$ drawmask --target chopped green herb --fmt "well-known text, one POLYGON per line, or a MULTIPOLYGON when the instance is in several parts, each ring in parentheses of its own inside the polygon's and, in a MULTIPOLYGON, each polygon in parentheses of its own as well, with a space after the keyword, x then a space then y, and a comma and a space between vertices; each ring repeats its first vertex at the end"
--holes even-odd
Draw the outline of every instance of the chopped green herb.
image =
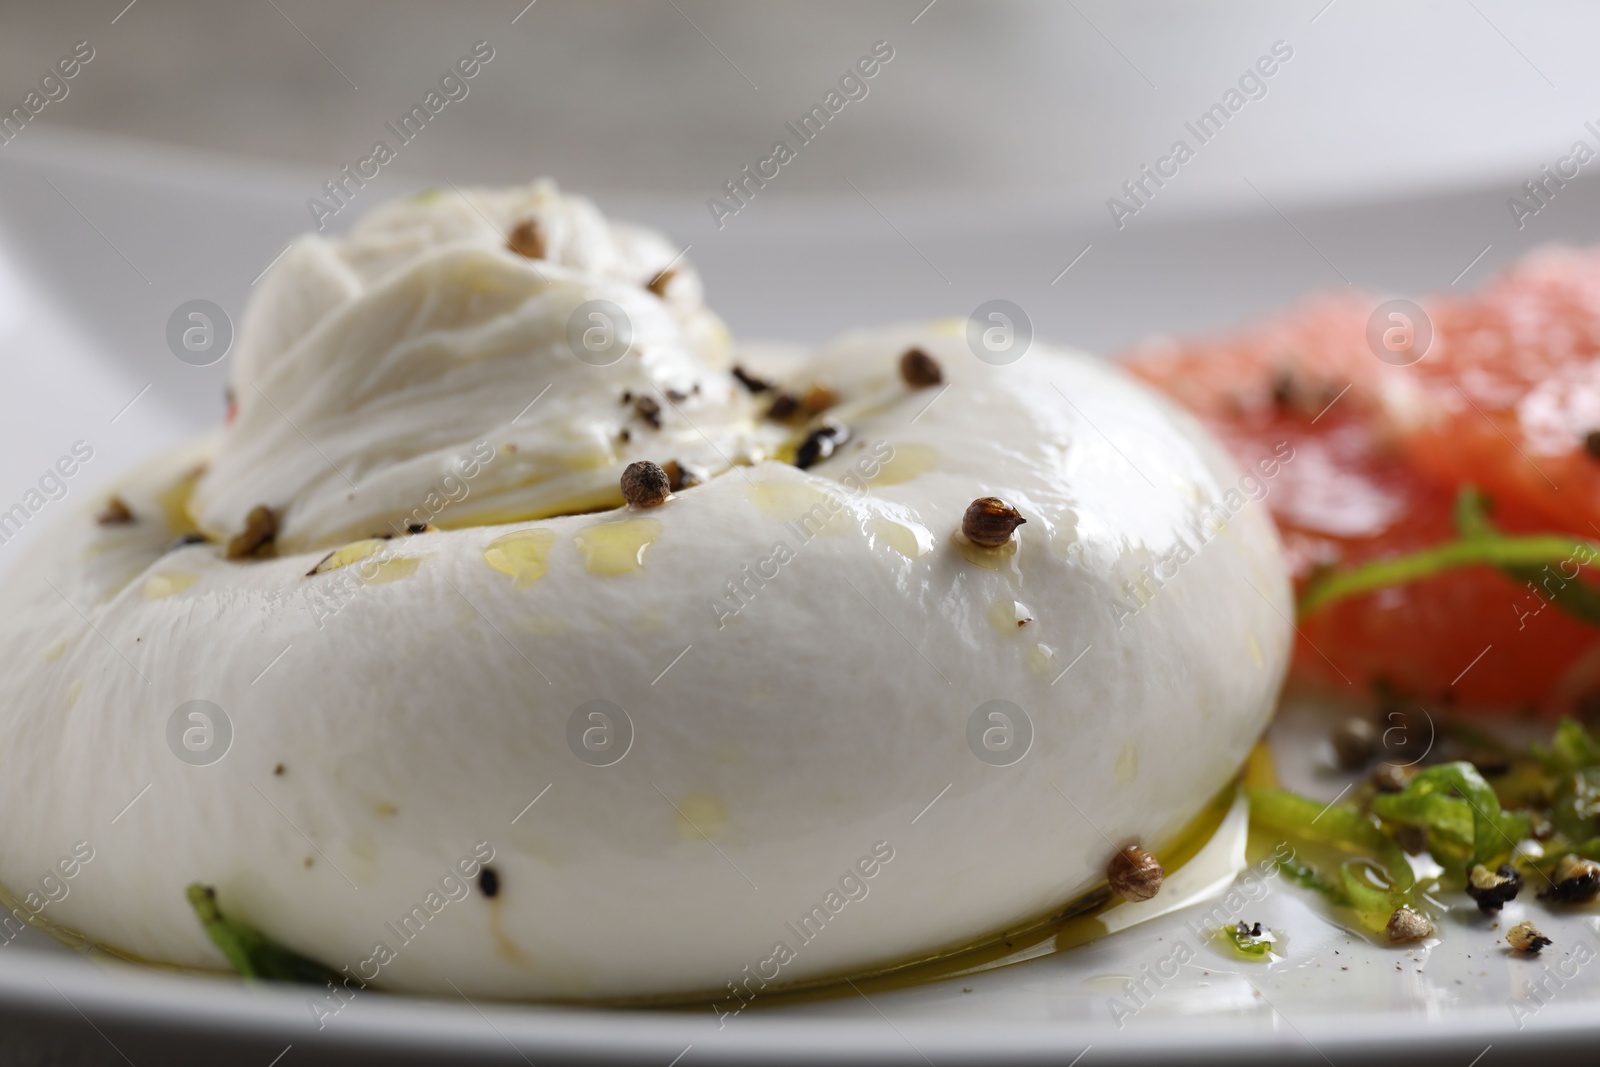
POLYGON ((1245 958, 1255 960, 1267 960, 1276 941, 1271 931, 1266 929, 1258 922, 1252 924, 1240 920, 1232 926, 1221 927, 1221 935, 1232 948, 1245 958))
POLYGON ((238 920, 226 918, 217 903, 215 889, 196 883, 187 886, 187 897, 200 922, 215 945, 220 949, 237 972, 246 978, 320 985, 328 981, 340 981, 342 977, 330 968, 273 942, 254 928, 238 920))
POLYGON ((1600 589, 1562 573, 1556 588, 1541 580, 1550 566, 1578 565, 1600 561, 1600 543, 1564 534, 1507 535, 1489 521, 1487 497, 1469 485, 1459 493, 1453 514, 1459 537, 1410 554, 1377 559, 1343 571, 1330 571, 1313 578, 1302 593, 1298 609, 1303 618, 1341 599, 1413 582, 1467 566, 1492 566, 1581 621, 1600 627, 1600 589))

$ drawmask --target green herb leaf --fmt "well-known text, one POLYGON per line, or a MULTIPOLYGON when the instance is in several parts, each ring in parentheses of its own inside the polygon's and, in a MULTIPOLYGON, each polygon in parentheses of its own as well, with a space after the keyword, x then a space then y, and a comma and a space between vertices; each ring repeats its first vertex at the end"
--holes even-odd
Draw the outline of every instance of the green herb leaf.
POLYGON ((1391 913, 1402 904, 1410 904, 1416 880, 1404 851, 1365 813, 1335 804, 1329 805, 1281 790, 1246 786, 1253 823, 1305 841, 1329 846, 1375 864, 1384 884, 1374 882, 1371 869, 1365 863, 1354 861, 1341 864, 1336 878, 1331 878, 1311 865, 1280 863, 1280 868, 1299 883, 1320 891, 1333 903, 1354 909, 1365 927, 1376 932, 1383 929, 1391 913))
POLYGON ((1303 590, 1297 609, 1303 618, 1339 600, 1413 582, 1468 566, 1492 566, 1580 621, 1600 627, 1600 589, 1577 579, 1577 567, 1600 561, 1600 543, 1564 534, 1510 535, 1500 532, 1488 519, 1488 500, 1476 487, 1466 486, 1459 492, 1453 514, 1459 537, 1409 554, 1373 560, 1347 570, 1326 572, 1313 578, 1303 590), (1570 563, 1574 572, 1568 576, 1564 570, 1570 563), (1550 572, 1553 564, 1559 573, 1550 572))
POLYGON ((321 985, 328 981, 338 981, 342 977, 325 965, 277 944, 246 923, 223 916, 213 888, 196 883, 187 886, 187 898, 197 917, 211 939, 241 976, 248 978, 321 985))
POLYGON ((1590 767, 1600 766, 1600 749, 1581 724, 1565 716, 1558 724, 1550 746, 1546 746, 1536 742, 1529 745, 1529 752, 1551 773, 1566 773, 1590 767))
POLYGON ((1472 764, 1464 761, 1430 767, 1417 773, 1403 792, 1376 796, 1372 801, 1372 811, 1385 820, 1421 827, 1429 830, 1429 852, 1445 868, 1458 871, 1480 863, 1493 867, 1495 861, 1509 854, 1517 842, 1529 836, 1530 818, 1526 812, 1504 812, 1494 791, 1472 764))

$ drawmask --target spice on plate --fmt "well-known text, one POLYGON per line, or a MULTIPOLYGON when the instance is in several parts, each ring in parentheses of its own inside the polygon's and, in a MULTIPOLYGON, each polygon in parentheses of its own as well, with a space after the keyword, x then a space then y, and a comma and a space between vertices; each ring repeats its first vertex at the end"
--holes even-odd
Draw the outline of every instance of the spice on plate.
POLYGON ((625 468, 620 481, 622 492, 627 503, 631 506, 642 508, 656 507, 666 502, 671 497, 671 483, 668 475, 661 466, 649 461, 636 461, 625 468))
POLYGON ((1537 954, 1544 948, 1553 944, 1552 940, 1545 936, 1530 921, 1524 921, 1514 926, 1508 931, 1506 939, 1510 947, 1516 951, 1528 954, 1537 954))
POLYGON ((899 362, 899 371, 904 382, 914 388, 924 388, 938 385, 943 382, 942 368, 938 362, 921 348, 913 347, 902 355, 899 362))
POLYGON ((247 514, 244 530, 229 540, 226 550, 226 558, 232 560, 245 559, 256 555, 261 549, 274 541, 278 530, 278 519, 275 512, 264 505, 258 505, 247 514))
POLYGON ((1111 888, 1126 900, 1134 902, 1150 899, 1160 891, 1164 875, 1163 868, 1155 856, 1136 845, 1129 845, 1117 852, 1108 866, 1107 877, 1111 888))
POLYGON ((1562 857, 1555 867, 1552 877, 1553 884, 1539 893, 1540 898, 1561 904, 1582 904, 1592 902, 1600 892, 1600 864, 1569 854, 1562 857))
POLYGON ((998 548, 1010 541, 1016 528, 1028 521, 1013 507, 998 497, 981 497, 971 503, 964 514, 962 531, 971 542, 981 547, 998 548))
POLYGON ((1389 918, 1386 929, 1387 936, 1390 942, 1398 943, 1419 941, 1431 937, 1434 931, 1433 925, 1427 916, 1408 906, 1403 905, 1395 910, 1389 918))
POLYGON ((543 233, 536 218, 527 218, 518 223, 512 231, 508 240, 508 249, 529 259, 544 259, 546 250, 543 233))
POLYGON ((1411 768, 1390 762, 1378 764, 1371 774, 1369 779, 1379 793, 1400 793, 1408 786, 1413 775, 1411 768))
POLYGON ((1497 914, 1505 904, 1516 898, 1524 884, 1520 874, 1511 866, 1503 864, 1496 870, 1490 870, 1486 865, 1478 864, 1473 867, 1469 873, 1465 892, 1477 903, 1480 910, 1486 914, 1497 914))
POLYGON ((481 869, 478 879, 478 885, 480 890, 486 898, 492 899, 497 897, 500 891, 500 878, 495 868, 486 866, 481 869))
POLYGON ((1350 717, 1341 722, 1334 731, 1331 738, 1339 768, 1354 770, 1365 766, 1377 753, 1381 736, 1377 728, 1370 720, 1360 717, 1350 717))
POLYGON ((107 502, 104 508, 96 517, 96 522, 101 525, 113 525, 128 524, 135 521, 134 513, 120 497, 113 495, 107 502))

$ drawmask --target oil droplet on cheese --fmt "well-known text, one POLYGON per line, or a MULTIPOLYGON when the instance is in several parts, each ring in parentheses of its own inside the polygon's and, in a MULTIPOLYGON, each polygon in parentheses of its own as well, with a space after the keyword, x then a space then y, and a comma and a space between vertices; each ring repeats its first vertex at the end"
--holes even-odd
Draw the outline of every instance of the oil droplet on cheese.
POLYGON ((526 589, 546 573, 548 556, 556 540, 554 530, 535 528, 506 534, 492 541, 484 550, 484 560, 494 569, 510 576, 514 589, 526 589))
POLYGON ((998 548, 992 549, 979 546, 970 541, 966 536, 958 531, 951 539, 956 550, 969 562, 990 571, 1018 573, 1015 560, 1020 542, 1015 538, 998 548))
POLYGON ((1032 612, 1021 602, 1008 599, 1004 599, 993 604, 988 613, 989 619, 996 632, 1003 636, 1014 636, 1032 620, 1032 612))
POLYGON ((1115 780, 1120 784, 1129 784, 1134 780, 1137 774, 1137 752, 1132 742, 1127 742, 1122 746, 1114 766, 1115 780))
POLYGON ((574 540, 584 559, 587 570, 595 575, 614 576, 632 572, 642 566, 645 552, 659 538, 663 526, 658 520, 644 518, 620 520, 596 524, 579 531, 574 540))
POLYGON ((1028 650, 1027 659, 1030 668, 1037 674, 1044 676, 1053 676, 1055 672, 1056 653, 1055 649, 1045 643, 1038 643, 1028 650))
POLYGON ((198 580, 198 575, 184 572, 157 572, 146 579, 143 585, 143 594, 146 599, 152 601, 166 598, 188 589, 198 580))
POLYGON ((65 705, 69 710, 73 707, 81 692, 83 685, 82 680, 75 680, 69 684, 65 696, 65 705))
POLYGON ((46 662, 56 662, 64 653, 68 644, 67 640, 64 636, 51 644, 44 653, 44 658, 46 662))
POLYGON ((898 444, 893 446, 893 454, 881 464, 877 473, 867 481, 874 488, 901 484, 910 481, 935 468, 940 454, 932 447, 916 444, 898 444))
POLYGON ((718 798, 710 794, 696 793, 682 797, 676 804, 680 837, 686 840, 716 839, 726 830, 728 821, 726 809, 718 798))
POLYGON ((751 483, 746 490, 748 497, 756 507, 765 513, 787 521, 800 521, 809 536, 814 536, 834 526, 833 519, 844 511, 844 502, 842 498, 826 492, 811 481, 788 478, 772 478, 751 483))
POLYGON ((341 568, 366 559, 381 550, 389 543, 385 539, 371 538, 351 543, 333 551, 323 558, 312 570, 311 574, 320 574, 341 568))
POLYGON ((1259 643, 1253 632, 1245 633, 1247 648, 1257 669, 1262 669, 1265 665, 1263 653, 1259 643))
POLYGON ((373 585, 390 583, 413 575, 420 566, 421 556, 408 558, 391 558, 378 561, 373 566, 363 566, 360 570, 360 580, 366 584, 373 585))
POLYGON ((909 559, 916 559, 931 551, 935 543, 932 533, 920 524, 904 522, 884 516, 876 516, 869 521, 868 527, 872 534, 896 552, 909 559))

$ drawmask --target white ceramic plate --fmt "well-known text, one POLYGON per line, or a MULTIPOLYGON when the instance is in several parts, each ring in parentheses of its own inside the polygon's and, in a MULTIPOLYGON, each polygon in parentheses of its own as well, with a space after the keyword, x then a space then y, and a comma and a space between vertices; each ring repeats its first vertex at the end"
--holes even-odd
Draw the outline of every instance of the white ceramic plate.
MULTIPOLYGON (((1243 965, 1206 942, 1214 899, 1067 952, 921 986, 768 1005, 719 1021, 710 1008, 665 1011, 577 1009, 362 994, 319 1030, 302 991, 162 973, 75 953, 31 931, 0 947, 0 1063, 607 1063, 1038 1063, 1199 1062, 1494 1064, 1516 1057, 1547 1064, 1589 1055, 1600 1036, 1600 965, 1600 916, 1550 914, 1526 899, 1505 909, 1501 928, 1531 914, 1556 943, 1537 960, 1512 957, 1486 922, 1454 910, 1439 940, 1412 950, 1373 946, 1333 929, 1305 894, 1274 879, 1248 880, 1225 917, 1261 921, 1288 938, 1281 960, 1243 965)), ((994 295, 1023 305, 1042 336, 1104 350, 1150 332, 1205 329, 1285 304, 1308 289, 1355 279, 1374 289, 1416 293, 1473 283, 1529 245, 1505 220, 1502 189, 1487 189, 1385 203, 1291 206, 1291 213, 1141 219, 1127 230, 1075 228, 1028 204, 975 214, 959 205, 880 203, 894 228, 848 193, 836 201, 766 201, 723 234, 701 220, 698 205, 603 201, 608 212, 664 226, 687 245, 706 277, 710 300, 743 336, 814 342, 849 326, 964 313, 994 295)), ((199 370, 174 360, 163 339, 167 314, 188 298, 210 298, 236 316, 255 278, 304 222, 311 176, 90 140, 45 137, 0 159, 0 501, 16 497, 75 439, 91 440, 97 456, 70 491, 84 494, 153 449, 217 421, 225 363, 199 370)), ((1332 800, 1347 782, 1325 768, 1324 720, 1297 706, 1273 728, 1280 769, 1291 786, 1332 800)), ((1567 240, 1600 240, 1600 187, 1586 183, 1563 192, 1567 240)), ((996 818, 1066 818, 1070 812, 996 812, 996 818)), ((392 176, 388 197, 428 184, 392 176)), ((17 541, 0 546, 0 567, 16 558, 17 541)))

